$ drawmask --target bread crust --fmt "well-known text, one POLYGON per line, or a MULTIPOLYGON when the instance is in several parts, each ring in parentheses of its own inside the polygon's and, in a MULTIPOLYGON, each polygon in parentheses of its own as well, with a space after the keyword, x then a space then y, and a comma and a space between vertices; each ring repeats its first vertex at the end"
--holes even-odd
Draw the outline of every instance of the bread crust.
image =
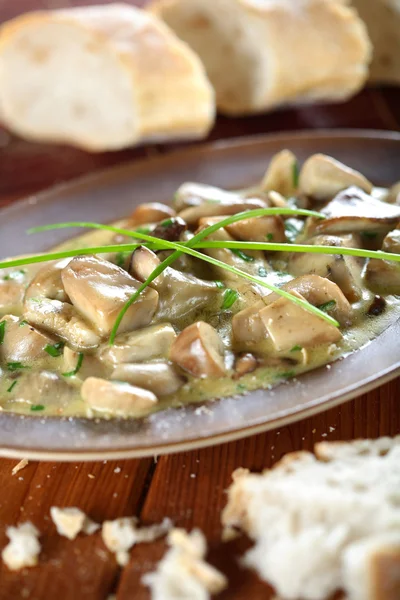
POLYGON ((217 104, 220 112, 232 115, 244 115, 264 111, 278 106, 317 100, 342 100, 357 92, 365 82, 371 57, 371 47, 365 27, 355 11, 342 0, 274 0, 262 3, 255 0, 230 0, 230 28, 228 32, 226 0, 155 0, 150 7, 151 11, 165 20, 181 38, 189 43, 206 62, 206 68, 217 93, 217 104), (241 54, 233 55, 227 52, 225 61, 221 59, 219 68, 214 71, 218 52, 211 59, 209 48, 212 38, 216 44, 218 34, 241 48, 241 54), (243 65, 246 56, 248 76, 241 90, 220 85, 225 72, 236 74, 243 65), (215 31, 214 38, 204 36, 204 44, 197 29, 201 26, 206 33, 207 23, 215 31))
MULTIPOLYGON (((167 26, 151 14, 128 5, 117 4, 109 6, 87 7, 29 13, 4 24, 0 30, 0 90, 0 101, 3 122, 13 131, 25 137, 43 141, 71 143, 92 151, 102 151, 145 142, 204 137, 212 126, 215 116, 214 92, 206 76, 201 62, 186 44, 177 38, 167 26), (15 41, 23 35, 28 45, 31 31, 47 26, 58 27, 64 25, 70 28, 70 36, 85 34, 90 41, 92 51, 109 55, 115 62, 119 77, 123 78, 127 89, 131 89, 132 125, 120 143, 114 144, 104 137, 78 137, 65 134, 58 136, 56 132, 52 135, 24 122, 18 112, 7 99, 7 58, 10 52, 15 52, 15 41)), ((68 63, 68 56, 60 59, 59 71, 61 78, 68 63)), ((85 72, 75 72, 75 84, 77 88, 85 77, 85 72)), ((48 40, 48 53, 54 52, 54 41, 48 40)), ((47 93, 54 81, 49 83, 43 93, 47 93)), ((53 110, 57 110, 57 103, 55 99, 53 110)))

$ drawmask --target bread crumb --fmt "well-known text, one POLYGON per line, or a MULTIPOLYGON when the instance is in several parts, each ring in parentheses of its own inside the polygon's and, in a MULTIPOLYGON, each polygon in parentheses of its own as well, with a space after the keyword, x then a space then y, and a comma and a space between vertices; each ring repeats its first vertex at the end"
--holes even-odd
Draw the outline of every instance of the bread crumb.
POLYGON ((333 431, 335 431, 335 427, 331 426, 330 425, 329 430, 332 434, 333 431))
POLYGON ((190 600, 208 600, 211 595, 217 594, 227 587, 227 580, 224 575, 204 560, 207 550, 207 544, 203 533, 199 530, 193 530, 189 535, 184 529, 174 529, 169 533, 168 542, 170 548, 158 565, 156 571, 145 575, 142 579, 144 584, 151 588, 152 600, 176 600, 176 598, 190 598, 190 600))
POLYGON ((13 476, 17 474, 20 470, 24 469, 29 463, 30 462, 26 459, 23 459, 15 465, 12 470, 12 474, 13 476))
POLYGON ((61 508, 53 506, 50 509, 50 515, 59 535, 66 537, 71 540, 74 540, 80 532, 90 535, 99 529, 100 525, 88 518, 85 513, 78 508, 75 507, 61 508))
POLYGON ((90 473, 89 475, 88 473, 88 478, 93 479, 95 479, 95 475, 94 475, 90 473))
POLYGON ((10 541, 6 547, 2 550, 2 559, 9 569, 14 571, 19 570, 25 567, 29 567, 37 565, 41 547, 38 540, 39 532, 31 522, 26 522, 16 527, 7 527, 6 534, 10 541))
POLYGON ((163 536, 171 529, 172 523, 167 517, 161 523, 150 526, 137 528, 138 520, 136 517, 125 517, 110 521, 104 521, 102 528, 102 538, 106 547, 115 554, 117 562, 121 566, 125 566, 129 560, 129 556, 128 552, 135 544, 142 543, 150 543, 163 536))
POLYGON ((114 470, 114 471, 115 474, 119 474, 121 472, 121 468, 120 467, 116 467, 114 470))

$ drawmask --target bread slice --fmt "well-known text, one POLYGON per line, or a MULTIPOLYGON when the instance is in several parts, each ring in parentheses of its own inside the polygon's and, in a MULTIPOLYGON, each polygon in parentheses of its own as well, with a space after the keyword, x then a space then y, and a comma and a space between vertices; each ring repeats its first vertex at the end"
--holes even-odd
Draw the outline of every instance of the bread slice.
POLYGON ((202 59, 210 79, 216 90, 218 107, 221 112, 234 115, 243 115, 267 110, 281 105, 320 100, 335 101, 345 99, 359 90, 367 79, 371 48, 365 26, 355 11, 341 0, 155 0, 149 10, 164 19, 180 38, 188 43, 202 59))
POLYGON ((239 469, 228 492, 228 502, 222 514, 223 525, 227 528, 238 528, 245 531, 256 543, 245 556, 245 563, 256 570, 262 578, 273 585, 280 597, 287 599, 321 600, 328 597, 337 589, 344 589, 350 600, 399 600, 400 594, 400 437, 392 439, 369 440, 338 444, 323 443, 316 446, 315 455, 305 452, 286 455, 273 469, 258 475, 239 469))
POLYGON ((114 150, 144 142, 188 138, 199 138, 205 136, 213 123, 215 110, 214 93, 200 61, 187 45, 176 37, 165 24, 149 13, 124 4, 29 13, 4 24, 0 30, 0 113, 2 122, 12 131, 26 138, 39 141, 67 143, 92 151, 114 150))
POLYGON ((371 66, 370 77, 371 81, 378 83, 387 83, 400 84, 400 4, 399 0, 353 0, 353 3, 359 12, 361 17, 367 25, 368 32, 374 47, 374 51, 373 60, 371 66))

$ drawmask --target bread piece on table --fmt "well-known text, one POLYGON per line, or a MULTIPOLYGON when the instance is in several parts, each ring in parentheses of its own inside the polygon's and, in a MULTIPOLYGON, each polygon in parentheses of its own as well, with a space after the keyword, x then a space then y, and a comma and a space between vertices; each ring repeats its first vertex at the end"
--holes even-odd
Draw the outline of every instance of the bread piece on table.
POLYGON ((280 597, 290 600, 323 600, 339 589, 344 589, 350 600, 395 600, 400 598, 400 436, 394 439, 366 440, 349 443, 323 443, 316 446, 316 456, 307 452, 288 454, 272 469, 260 474, 252 474, 242 469, 235 472, 234 481, 228 492, 228 503, 222 514, 223 525, 231 531, 236 528, 245 531, 256 543, 245 556, 245 563, 256 570, 262 578, 272 584, 280 597))
POLYGON ((282 105, 318 100, 328 100, 333 101, 345 99, 359 90, 367 79, 371 48, 365 26, 355 11, 342 0, 155 0, 149 9, 159 16, 185 41, 196 51, 204 63, 209 77, 216 90, 218 107, 221 112, 234 115, 251 114, 282 105))
POLYGON ((370 77, 371 81, 379 83, 389 83, 400 84, 400 0, 353 0, 352 4, 356 7, 367 26, 368 32, 374 47, 373 60, 371 66, 370 77))
POLYGON ((214 93, 199 59, 184 42, 180 41, 168 27, 151 14, 124 4, 115 4, 106 6, 78 8, 56 11, 29 13, 4 24, 0 30, 0 108, 1 120, 9 129, 25 138, 39 141, 67 143, 92 151, 114 150, 144 142, 201 137, 206 135, 214 120, 214 93))

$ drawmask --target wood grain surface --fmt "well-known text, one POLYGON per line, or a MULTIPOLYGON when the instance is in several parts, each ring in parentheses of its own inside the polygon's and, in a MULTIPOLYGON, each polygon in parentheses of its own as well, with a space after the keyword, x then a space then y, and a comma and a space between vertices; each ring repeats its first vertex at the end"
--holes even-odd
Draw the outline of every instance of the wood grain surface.
MULTIPOLYGON (((104 546, 99 533, 92 536, 80 536, 72 542, 57 535, 49 516, 50 506, 77 506, 99 522, 121 516, 138 515, 143 523, 156 523, 168 515, 178 527, 199 527, 206 533, 210 546, 209 560, 229 576, 230 588, 220 596, 221 600, 267 599, 272 597, 269 588, 250 572, 239 567, 238 558, 249 543, 245 538, 223 546, 220 540, 220 513, 225 503, 225 493, 232 471, 240 466, 259 471, 271 465, 287 452, 303 449, 312 450, 314 443, 321 440, 344 440, 400 433, 399 381, 393 381, 376 390, 332 410, 269 433, 208 449, 151 459, 79 464, 32 463, 14 476, 11 472, 17 461, 0 460, 0 549, 6 544, 5 527, 31 520, 41 531, 42 552, 39 566, 16 573, 10 572, 4 565, 0 565, 0 600, 16 600, 28 598, 32 600, 105 600, 113 593, 118 600, 145 600, 149 598, 148 590, 141 584, 141 575, 153 569, 165 550, 164 541, 139 545, 132 550, 129 564, 122 570, 104 546)), ((4 204, 56 182, 137 157, 170 150, 167 146, 150 147, 111 154, 89 155, 72 149, 39 146, 16 139, 0 131, 0 203, 4 204)), ((346 104, 281 111, 268 115, 238 120, 219 119, 209 139, 217 139, 285 130, 348 127, 398 130, 400 126, 400 89, 369 89, 346 104)))

